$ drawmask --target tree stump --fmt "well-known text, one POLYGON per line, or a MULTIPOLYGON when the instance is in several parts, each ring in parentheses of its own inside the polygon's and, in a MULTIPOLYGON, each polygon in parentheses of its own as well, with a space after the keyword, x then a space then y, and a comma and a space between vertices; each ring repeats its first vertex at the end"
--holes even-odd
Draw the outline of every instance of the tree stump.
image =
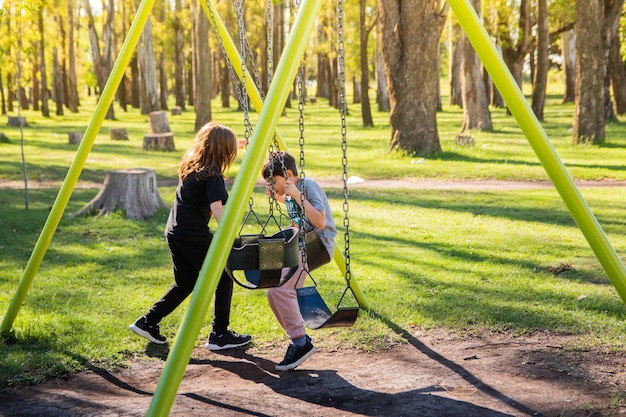
POLYGON ((468 147, 474 146, 475 143, 474 138, 468 135, 464 135, 460 134, 462 135, 457 135, 455 138, 455 144, 458 146, 463 146, 461 147, 470 146, 468 147))
POLYGON ((69 132, 68 135, 69 143, 72 144, 80 144, 82 140, 83 136, 83 132, 82 131, 79 131, 75 132, 69 132))
POLYGON ((110 128, 109 131, 110 139, 113 140, 129 140, 128 134, 126 128, 110 128))
POLYGON ((167 117, 167 113, 164 111, 155 111, 149 113, 150 121, 150 133, 164 133, 171 132, 169 124, 167 117))
POLYGON ((23 116, 9 116, 7 125, 10 127, 24 127, 28 125, 28 124, 25 117, 23 116))
POLYGON ((174 137, 172 132, 167 132, 165 133, 152 133, 144 135, 143 144, 143 150, 156 150, 171 151, 175 151, 174 137))
POLYGON ((86 213, 97 213, 101 216, 106 216, 117 210, 123 210, 127 218, 145 220, 153 216, 159 208, 167 207, 158 191, 155 171, 151 169, 137 168, 107 171, 102 188, 96 197, 74 215, 76 216, 86 213))
POLYGON ((173 108, 172 106, 171 113, 173 115, 180 115, 182 114, 182 110, 180 106, 174 106, 173 108))

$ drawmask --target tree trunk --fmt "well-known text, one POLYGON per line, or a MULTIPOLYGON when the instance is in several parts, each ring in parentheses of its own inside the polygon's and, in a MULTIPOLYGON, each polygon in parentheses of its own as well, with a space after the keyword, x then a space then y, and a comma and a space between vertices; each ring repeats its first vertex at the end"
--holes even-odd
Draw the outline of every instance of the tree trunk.
POLYGON ((231 76, 227 65, 225 62, 224 53, 220 47, 218 50, 218 57, 220 80, 220 93, 222 108, 230 108, 231 84, 231 76))
POLYGON ((604 142, 605 137, 604 86, 604 73, 603 28, 598 24, 587 24, 591 22, 602 22, 604 17, 604 3, 599 0, 577 0, 576 5, 576 25, 577 29, 576 38, 576 103, 573 133, 573 140, 574 144, 585 143, 600 144, 604 142))
POLYGON ((195 50, 196 64, 195 87, 195 96, 196 110, 195 129, 197 131, 208 122, 212 120, 211 99, 211 54, 208 39, 208 32, 210 28, 209 20, 204 12, 200 8, 199 2, 195 1, 196 13, 196 35, 195 50))
POLYGON ((356 77, 353 77, 352 81, 353 91, 353 104, 361 104, 362 97, 361 96, 361 86, 362 84, 358 81, 357 81, 356 77))
POLYGON ((137 168, 112 171, 107 172, 102 188, 96 197, 73 216, 96 212, 101 216, 106 216, 118 210, 122 210, 128 219, 135 219, 146 220, 152 217, 158 209, 167 207, 158 191, 155 170, 137 168))
POLYGON ((69 60, 67 80, 67 88, 68 94, 67 99, 69 111, 77 114, 79 103, 79 97, 77 88, 76 69, 76 65, 74 39, 74 17, 73 9, 74 7, 73 0, 68 0, 68 23, 69 27, 68 38, 68 56, 69 60))
POLYGON ((328 85, 328 58, 327 53, 321 52, 316 56, 318 57, 317 61, 318 65, 317 76, 317 87, 316 96, 320 98, 330 98, 330 93, 328 85))
POLYGON ((0 67, 0 95, 1 109, 1 113, 3 116, 7 114, 6 102, 5 97, 3 82, 2 77, 2 72, 0 67))
POLYGON ((537 0, 536 6, 537 22, 537 40, 535 76, 533 84, 532 103, 532 108, 538 120, 543 121, 543 116, 546 97, 547 81, 549 66, 548 50, 549 46, 548 11, 547 4, 547 0, 537 0))
POLYGON ((175 3, 174 38, 175 69, 174 76, 174 93, 176 106, 180 107, 182 111, 185 110, 185 96, 184 73, 185 62, 184 53, 184 37, 183 26, 181 21, 182 9, 181 0, 176 0, 175 3))
POLYGON ((155 53, 153 47, 151 18, 148 17, 141 36, 141 40, 138 49, 140 76, 140 110, 141 114, 149 114, 150 112, 159 110, 159 100, 155 53))
POLYGON ((626 113, 626 69, 624 65, 621 53, 621 44, 619 36, 615 36, 611 42, 609 70, 611 77, 613 94, 616 106, 616 110, 617 114, 622 115, 626 113))
MULTIPOLYGON (((461 129, 461 134, 469 136, 469 130, 476 129, 486 131, 492 130, 492 125, 484 82, 482 78, 481 63, 479 58, 470 42, 464 34, 463 37, 463 60, 461 66, 461 81, 464 117, 461 129)), ((473 0, 472 4, 477 13, 480 11, 480 0, 473 0)))
MULTIPOLYGON (((377 95, 376 99, 378 106, 378 111, 388 112, 390 109, 389 97, 388 93, 387 82, 384 72, 384 66, 379 48, 376 48, 376 61, 376 73, 377 95)), ((377 45, 379 43, 377 40, 377 45)))
POLYGON ((564 103, 570 102, 574 102, 575 98, 576 76, 576 33, 573 29, 563 33, 561 38, 563 58, 563 69, 565 89, 563 100, 564 103))
MULTIPOLYGON (((503 31, 504 35, 499 43, 502 47, 502 53, 503 59, 520 89, 522 89, 523 79, 523 72, 524 62, 529 49, 531 30, 530 6, 531 0, 521 0, 519 7, 519 17, 516 30, 503 31)), ((510 113, 507 108, 507 113, 510 113)))
MULTIPOLYGON (((113 0, 108 0, 106 13, 107 15, 103 30, 104 50, 101 54, 100 43, 95 27, 95 23, 91 9, 90 0, 83 0, 84 7, 88 20, 88 27, 94 71, 96 76, 100 93, 102 92, 110 75, 112 67, 112 54, 113 30, 114 4, 113 0)), ((105 118, 111 120, 115 119, 113 107, 112 104, 109 108, 105 118)))
POLYGON ((130 103, 133 108, 140 108, 140 82, 138 56, 136 52, 131 59, 129 66, 131 70, 130 95, 130 103))
POLYGON ((362 120, 364 127, 374 127, 369 96, 369 76, 368 53, 368 41, 370 33, 370 29, 367 27, 366 16, 366 0, 360 0, 360 61, 361 77, 360 81, 362 120))
POLYGON ((429 154, 441 150, 437 127, 436 114, 439 74, 437 54, 438 42, 445 22, 447 9, 440 11, 435 9, 435 3, 415 0, 408 3, 398 0, 379 0, 379 11, 383 58, 385 73, 389 86, 391 138, 390 147, 411 154, 429 154))
POLYGON ((55 46, 53 49, 53 75, 54 95, 54 99, 56 107, 56 115, 64 115, 64 95, 63 80, 61 68, 58 57, 58 50, 55 46))
MULTIPOLYGON (((33 102, 33 110, 38 111, 40 110, 40 96, 41 90, 39 73, 41 68, 39 64, 39 60, 40 56, 39 51, 40 45, 33 44, 33 51, 35 52, 32 56, 32 87, 30 93, 30 101, 33 102)), ((22 98, 26 97, 23 94, 21 97, 22 98)), ((27 105, 26 109, 29 107, 27 105)))
POLYGON ((165 67, 165 62, 164 53, 160 51, 159 58, 160 56, 159 63, 160 85, 159 93, 160 103, 160 110, 169 110, 168 103, 168 94, 167 79, 167 75, 165 67))
POLYGON ((603 39, 604 65, 604 73, 605 77, 604 81, 605 113, 605 123, 617 121, 617 117, 614 111, 610 91, 611 80, 610 75, 610 52, 612 40, 617 36, 620 22, 620 17, 624 0, 616 0, 609 2, 605 2, 604 22, 601 26, 604 28, 603 39))
POLYGON ((448 76, 450 88, 449 105, 462 107, 462 100, 461 77, 460 72, 463 54, 463 33, 461 27, 456 18, 451 18, 449 25, 449 67, 448 76))

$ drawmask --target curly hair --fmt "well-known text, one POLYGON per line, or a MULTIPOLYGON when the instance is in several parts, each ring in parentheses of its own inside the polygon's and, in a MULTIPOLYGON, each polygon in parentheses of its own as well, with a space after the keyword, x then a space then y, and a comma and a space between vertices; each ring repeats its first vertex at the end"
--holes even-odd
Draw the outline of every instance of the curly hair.
POLYGON ((226 126, 215 122, 209 122, 200 129, 195 137, 191 147, 183 156, 178 170, 179 178, 183 182, 190 174, 195 174, 198 178, 205 179, 213 176, 222 175, 235 159, 237 151, 237 141, 236 136, 232 130, 226 126))

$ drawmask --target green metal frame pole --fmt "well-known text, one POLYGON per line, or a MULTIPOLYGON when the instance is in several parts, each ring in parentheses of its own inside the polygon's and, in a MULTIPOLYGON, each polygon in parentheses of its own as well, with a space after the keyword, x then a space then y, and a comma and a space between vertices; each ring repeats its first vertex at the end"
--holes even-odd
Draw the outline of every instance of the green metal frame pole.
POLYGON ((167 416, 170 410, 195 344, 195 340, 202 326, 204 317, 224 267, 237 231, 259 172, 273 133, 287 98, 299 64, 303 57, 314 22, 320 8, 321 0, 305 0, 300 6, 284 51, 278 64, 274 80, 271 84, 250 145, 242 163, 241 169, 236 178, 223 216, 215 234, 202 267, 190 301, 189 307, 180 326, 157 386, 147 416, 167 416))
POLYGON ((548 137, 495 47, 474 9, 468 0, 447 0, 485 67, 526 137, 580 229, 608 275, 623 301, 626 302, 626 269, 565 167, 558 156, 548 137))
MULTIPOLYGON (((210 23, 213 23, 211 15, 215 20, 215 29, 218 33, 216 34, 221 40, 228 58, 240 81, 243 79, 242 63, 241 57, 236 46, 229 33, 217 9, 211 0, 201 0, 201 5, 210 23)), ((263 107, 263 100, 255 82, 247 83, 247 91, 252 104, 257 112, 260 113, 263 107)), ((275 131, 281 149, 288 149, 285 143, 277 128, 275 131)), ((246 70, 245 75, 247 80, 253 80, 252 75, 246 70)))
POLYGON ((155 0, 143 0, 140 4, 121 50, 99 100, 92 118, 85 132, 74 159, 70 167, 32 253, 17 290, 9 306, 0 328, 0 334, 7 334, 11 329, 14 321, 39 268, 73 191, 89 153, 123 76, 124 70, 127 68, 139 38, 152 9, 155 0))
MULTIPOLYGON (((210 0, 200 2, 210 21, 212 15, 215 20, 215 28, 218 32, 217 35, 221 39, 228 57, 236 73, 240 80, 242 79, 242 64, 241 57, 217 10, 214 5, 210 0)), ((368 301, 356 280, 353 276, 349 281, 349 285, 361 309, 370 309, 368 301)), ((263 107, 263 101, 255 83, 250 83, 249 93, 251 101, 257 112, 260 113, 263 107)), ((338 246, 336 241, 333 259, 344 276, 346 276, 346 267, 345 258, 338 246)), ((281 148, 288 151, 288 148, 277 128, 275 132, 281 148)), ((250 74, 246 71, 246 79, 251 79, 250 74)))

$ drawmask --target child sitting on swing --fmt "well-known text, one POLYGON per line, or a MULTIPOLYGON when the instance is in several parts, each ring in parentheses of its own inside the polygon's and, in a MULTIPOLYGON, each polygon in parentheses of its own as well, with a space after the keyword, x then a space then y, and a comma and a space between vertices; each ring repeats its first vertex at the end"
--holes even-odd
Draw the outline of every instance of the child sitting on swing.
MULTIPOLYGON (((306 231, 314 230, 328 253, 328 258, 321 263, 329 262, 334 251, 334 242, 337 232, 329 203, 325 193, 318 183, 309 178, 299 179, 295 158, 286 152, 278 151, 271 154, 263 163, 262 174, 266 182, 266 193, 274 192, 276 199, 286 205, 287 211, 295 227, 305 227, 306 231), (303 203, 302 196, 306 197, 303 203)), ((268 289, 267 294, 270 307, 281 326, 291 340, 283 361, 276 365, 276 371, 287 371, 295 369, 313 354, 316 350, 313 344, 313 339, 306 334, 305 324, 299 308, 296 288, 302 287, 307 277, 308 265, 302 265, 302 258, 298 267, 283 269, 283 277, 288 280, 278 287, 268 289)))

